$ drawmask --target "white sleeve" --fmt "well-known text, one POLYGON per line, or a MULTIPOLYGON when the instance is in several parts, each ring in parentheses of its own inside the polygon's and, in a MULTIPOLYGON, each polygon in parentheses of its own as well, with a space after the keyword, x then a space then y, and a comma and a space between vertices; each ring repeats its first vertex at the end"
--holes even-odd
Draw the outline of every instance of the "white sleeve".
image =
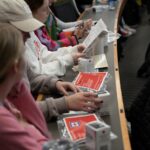
POLYGON ((62 30, 67 28, 71 28, 76 26, 82 22, 80 19, 80 21, 70 22, 64 22, 59 19, 55 16, 57 23, 57 24, 62 30))
POLYGON ((31 38, 27 40, 26 45, 26 56, 30 65, 31 65, 33 70, 37 73, 56 75, 58 76, 60 75, 64 75, 66 72, 66 67, 69 66, 73 66, 74 62, 73 61, 72 53, 76 52, 77 50, 77 46, 73 47, 61 48, 57 50, 59 51, 53 51, 55 52, 48 51, 47 47, 46 47, 43 45, 41 43, 34 33, 31 33, 31 38))
POLYGON ((43 62, 46 63, 50 61, 61 59, 62 60, 67 63, 66 64, 67 66, 70 65, 66 62, 68 62, 68 59, 70 59, 70 62, 73 61, 72 54, 73 53, 77 52, 77 46, 72 47, 72 46, 60 48, 56 51, 52 52, 47 50, 47 48, 43 45, 41 45, 41 57, 43 62))

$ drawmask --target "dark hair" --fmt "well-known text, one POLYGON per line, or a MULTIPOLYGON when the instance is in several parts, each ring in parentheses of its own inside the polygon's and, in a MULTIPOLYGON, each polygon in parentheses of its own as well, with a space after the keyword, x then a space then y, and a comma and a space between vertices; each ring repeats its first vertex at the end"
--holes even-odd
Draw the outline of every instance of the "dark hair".
POLYGON ((37 11, 37 9, 41 7, 43 4, 44 0, 25 0, 26 4, 27 3, 31 10, 33 12, 37 11))

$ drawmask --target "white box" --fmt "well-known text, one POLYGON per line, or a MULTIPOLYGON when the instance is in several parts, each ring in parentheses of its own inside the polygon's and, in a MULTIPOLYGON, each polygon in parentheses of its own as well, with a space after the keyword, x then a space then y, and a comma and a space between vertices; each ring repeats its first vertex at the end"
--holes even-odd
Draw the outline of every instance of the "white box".
POLYGON ((111 142, 110 133, 111 131, 110 126, 103 122, 99 121, 93 121, 95 122, 88 123, 86 126, 86 145, 89 150, 111 150, 111 142))

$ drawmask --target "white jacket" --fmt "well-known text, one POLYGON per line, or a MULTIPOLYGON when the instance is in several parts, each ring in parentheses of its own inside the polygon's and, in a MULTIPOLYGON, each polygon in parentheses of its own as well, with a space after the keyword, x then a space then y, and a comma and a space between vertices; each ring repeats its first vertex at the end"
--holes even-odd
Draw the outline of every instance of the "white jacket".
POLYGON ((30 33, 30 37, 26 42, 26 56, 28 64, 29 64, 35 73, 41 74, 54 75, 61 76, 65 74, 66 72, 66 67, 71 66, 74 64, 72 54, 73 53, 77 52, 77 46, 71 47, 66 47, 60 48, 56 51, 53 52, 49 51, 48 51, 47 47, 46 47, 42 44, 41 43, 33 31, 30 33))

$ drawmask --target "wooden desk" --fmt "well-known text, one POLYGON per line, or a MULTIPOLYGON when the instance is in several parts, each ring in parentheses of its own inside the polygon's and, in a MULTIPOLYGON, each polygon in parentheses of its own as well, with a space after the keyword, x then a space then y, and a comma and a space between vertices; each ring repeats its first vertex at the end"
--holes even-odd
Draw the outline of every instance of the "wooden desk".
MULTIPOLYGON (((105 51, 109 67, 107 71, 111 74, 111 78, 107 85, 108 87, 108 91, 110 92, 110 96, 106 98, 109 99, 110 105, 110 115, 103 118, 107 123, 111 125, 111 128, 114 133, 118 136, 117 140, 112 141, 112 150, 131 150, 131 149, 127 127, 124 109, 123 101, 120 83, 119 70, 118 66, 117 47, 117 43, 115 42, 110 44, 109 44, 105 51)), ((120 18, 120 14, 122 11, 125 1, 121 0, 120 0, 115 11, 106 10, 103 12, 99 12, 95 13, 90 9, 86 10, 80 17, 81 19, 85 19, 92 18, 93 20, 97 20, 101 18, 103 19, 107 26, 109 31, 110 30, 116 32, 117 32, 118 26, 118 22, 120 18)), ((55 122, 53 125, 53 123, 49 125, 49 126, 51 130, 53 135, 56 137, 58 136, 58 132, 57 134, 56 129, 55 122), (54 128, 55 125, 55 130, 54 128)))

